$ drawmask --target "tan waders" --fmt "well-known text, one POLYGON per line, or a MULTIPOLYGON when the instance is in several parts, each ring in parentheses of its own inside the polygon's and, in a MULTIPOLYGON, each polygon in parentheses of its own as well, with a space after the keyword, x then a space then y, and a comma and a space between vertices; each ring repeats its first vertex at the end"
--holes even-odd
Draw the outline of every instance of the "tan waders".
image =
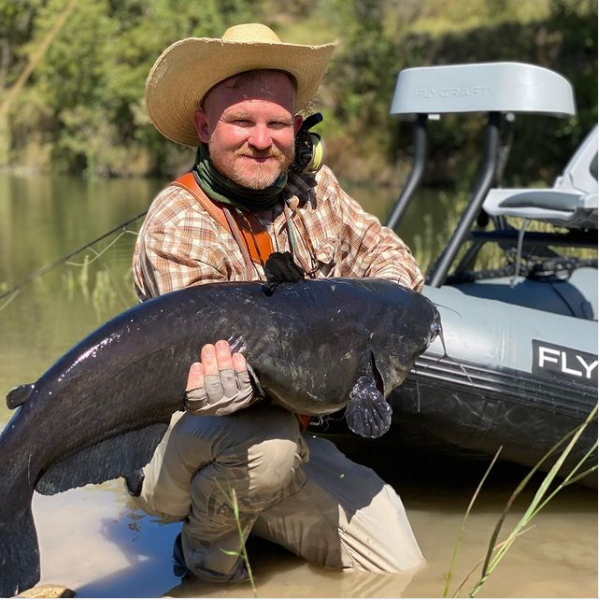
POLYGON ((232 490, 235 490, 242 529, 274 542, 315 564, 333 568, 378 572, 394 572, 414 569, 424 561, 398 495, 370 469, 349 461, 330 441, 302 434, 293 414, 275 406, 259 405, 222 417, 198 416, 176 412, 167 433, 144 471, 145 478, 139 503, 145 511, 169 521, 183 520, 182 545, 186 565, 195 575, 206 580, 232 582, 245 577, 242 559, 222 551, 240 551, 240 540, 232 503, 232 490))

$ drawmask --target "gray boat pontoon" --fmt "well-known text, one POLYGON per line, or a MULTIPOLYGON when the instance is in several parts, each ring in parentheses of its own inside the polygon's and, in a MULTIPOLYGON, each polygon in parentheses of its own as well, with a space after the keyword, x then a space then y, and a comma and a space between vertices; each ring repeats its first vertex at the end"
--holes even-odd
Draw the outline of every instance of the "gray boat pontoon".
MULTIPOLYGON (((438 339, 417 362, 409 378, 389 399, 394 409, 393 435, 401 436, 405 442, 448 452, 470 452, 493 455, 502 444, 502 458, 532 467, 564 435, 585 420, 598 401, 598 284, 597 263, 598 193, 597 170, 598 136, 597 127, 588 135, 552 187, 541 189, 493 189, 500 140, 500 126, 517 113, 571 117, 576 113, 572 85, 560 75, 536 66, 517 63, 489 63, 407 69, 399 74, 391 112, 413 120, 414 167, 386 224, 394 229, 401 221, 422 178, 427 154, 427 128, 429 119, 451 113, 488 113, 482 167, 473 195, 445 248, 428 273, 424 293, 438 305, 442 317, 446 353, 438 339), (473 270, 478 256, 485 244, 498 244, 507 260, 504 268, 482 271, 473 270), (568 255, 569 248, 592 248, 586 260, 568 255), (509 217, 521 218, 518 228, 509 224, 509 217), (551 226, 530 228, 541 222, 551 226)), ((574 465, 597 438, 597 424, 592 424, 576 447, 566 467, 574 465)))

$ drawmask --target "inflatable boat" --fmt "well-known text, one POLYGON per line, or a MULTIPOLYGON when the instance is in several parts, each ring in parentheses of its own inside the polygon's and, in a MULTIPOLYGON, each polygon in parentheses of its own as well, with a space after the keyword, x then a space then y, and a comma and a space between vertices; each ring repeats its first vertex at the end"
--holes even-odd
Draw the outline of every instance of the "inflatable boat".
MULTIPOLYGON (((483 163, 471 199, 441 255, 427 273, 424 293, 440 308, 445 344, 438 340, 417 361, 407 381, 390 396, 395 418, 391 436, 400 436, 403 442, 437 449, 444 452, 492 455, 502 446, 501 458, 533 467, 563 436, 583 422, 598 402, 598 281, 597 266, 598 188, 597 176, 598 127, 587 136, 551 189, 493 189, 502 130, 515 116, 540 114, 571 118, 575 113, 574 93, 568 80, 550 70, 522 63, 490 63, 406 69, 399 74, 391 112, 413 121, 414 161, 412 171, 385 225, 397 228, 419 185, 427 156, 427 129, 429 122, 450 113, 486 113, 483 163), (498 269, 475 270, 482 247, 495 243, 502 251, 504 265, 498 269), (584 252, 572 257, 572 248, 589 248, 584 252)), ((597 423, 593 423, 584 433, 561 472, 566 473, 597 440, 597 423)), ((589 465, 597 463, 596 453, 587 460, 589 465)))

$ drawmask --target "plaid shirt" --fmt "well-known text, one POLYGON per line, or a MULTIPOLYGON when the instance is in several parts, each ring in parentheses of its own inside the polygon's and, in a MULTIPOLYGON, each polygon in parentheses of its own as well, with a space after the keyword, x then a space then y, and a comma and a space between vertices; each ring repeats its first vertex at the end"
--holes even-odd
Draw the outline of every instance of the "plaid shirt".
MULTIPOLYGON (((314 176, 290 174, 283 195, 288 208, 288 220, 282 206, 275 210, 256 215, 269 234, 275 251, 290 250, 288 226, 292 228, 295 260, 319 278, 338 277, 374 277, 388 279, 418 290, 422 289, 423 277, 408 247, 388 228, 382 227, 378 220, 364 211, 359 204, 344 192, 333 174, 326 166, 314 176)), ((138 236, 134 256, 133 266, 136 291, 141 301, 181 288, 202 283, 230 281, 245 281, 249 279, 243 255, 231 234, 211 217, 190 193, 180 187, 170 185, 158 194, 151 206, 138 236)), ((261 265, 254 265, 253 280, 265 279, 261 265)))

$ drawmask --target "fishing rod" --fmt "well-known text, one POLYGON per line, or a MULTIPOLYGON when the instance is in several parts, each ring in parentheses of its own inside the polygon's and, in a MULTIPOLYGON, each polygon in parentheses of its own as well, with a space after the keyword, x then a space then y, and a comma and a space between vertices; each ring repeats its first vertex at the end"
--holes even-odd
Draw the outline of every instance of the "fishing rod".
POLYGON ((66 262, 73 257, 120 230, 125 230, 128 225, 136 221, 147 214, 147 209, 136 216, 117 226, 95 239, 83 245, 75 250, 51 263, 37 270, 26 277, 13 286, 7 291, 0 293, 0 300, 18 293, 22 288, 66 262))

